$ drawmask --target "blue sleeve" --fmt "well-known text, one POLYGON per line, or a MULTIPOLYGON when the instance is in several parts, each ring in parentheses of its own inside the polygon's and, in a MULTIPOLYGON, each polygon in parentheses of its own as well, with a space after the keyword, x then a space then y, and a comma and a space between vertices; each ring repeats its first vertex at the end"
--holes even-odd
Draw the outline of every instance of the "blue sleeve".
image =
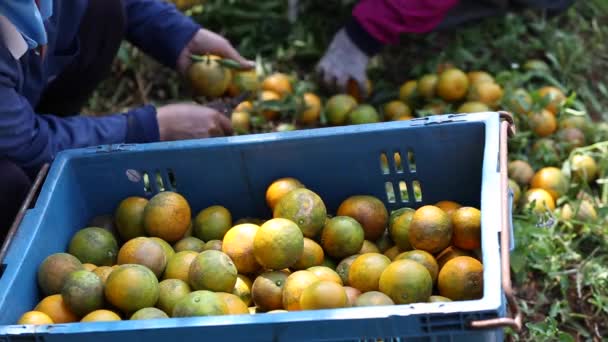
POLYGON ((52 161, 58 152, 65 149, 116 143, 139 143, 159 140, 159 133, 155 107, 149 106, 144 106, 129 112, 99 117, 78 116, 67 118, 62 118, 48 114, 42 115, 35 113, 29 102, 16 90, 20 79, 18 62, 14 59, 6 47, 0 43, 0 159, 8 158, 25 169, 36 168, 47 162, 52 161))
POLYGON ((200 28, 200 26, 190 18, 182 13, 172 4, 166 1, 154 0, 125 0, 127 21, 127 31, 126 36, 129 41, 147 54, 153 57, 166 66, 172 68, 176 67, 177 59, 180 53, 200 28))

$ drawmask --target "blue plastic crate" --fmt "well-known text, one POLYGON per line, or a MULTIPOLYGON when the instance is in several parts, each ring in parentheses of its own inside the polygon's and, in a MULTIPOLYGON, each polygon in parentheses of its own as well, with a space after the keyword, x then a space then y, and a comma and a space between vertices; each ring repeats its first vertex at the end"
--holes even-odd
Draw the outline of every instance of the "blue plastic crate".
POLYGON ((483 341, 502 340, 503 329, 477 330, 469 327, 469 321, 506 316, 505 297, 501 285, 499 238, 501 210, 499 156, 499 113, 489 112, 466 115, 446 115, 408 121, 165 143, 105 146, 65 151, 54 161, 34 208, 28 211, 15 236, 4 261, 5 269, 0 279, 0 340, 87 341, 217 339, 255 341, 353 341, 382 339, 386 341, 483 341), (22 313, 32 309, 41 298, 36 284, 36 269, 44 258, 53 253, 65 251, 71 236, 94 216, 113 212, 121 199, 135 195, 150 197, 163 188, 181 193, 188 199, 194 213, 213 204, 225 205, 232 213, 234 218, 271 216, 264 200, 265 189, 275 179, 288 176, 295 177, 322 197, 330 213, 334 213, 341 201, 351 195, 368 194, 383 199, 390 211, 404 206, 415 207, 448 199, 481 208, 483 261, 484 267, 484 296, 481 300, 309 311, 269 314, 94 323, 62 324, 38 327, 13 325, 22 313), (390 170, 381 170, 381 154, 388 157, 390 170), (394 164, 393 153, 400 153, 403 164, 401 168, 394 164), (415 182, 419 183, 422 196, 418 199, 413 191, 415 182), (150 180, 149 187, 140 179, 132 175, 147 175, 150 180), (399 182, 407 185, 407 196, 401 196, 399 182), (158 174, 162 180, 162 186, 155 182, 158 174))

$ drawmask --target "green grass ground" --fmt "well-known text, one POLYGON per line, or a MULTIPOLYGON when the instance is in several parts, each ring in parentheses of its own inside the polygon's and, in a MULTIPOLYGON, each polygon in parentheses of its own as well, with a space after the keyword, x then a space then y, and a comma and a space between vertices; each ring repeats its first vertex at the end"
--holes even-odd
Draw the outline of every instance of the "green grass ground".
MULTIPOLYGON (((516 87, 530 83, 532 79, 543 84, 555 84, 571 92, 574 110, 589 113, 597 122, 607 119, 608 91, 608 2, 604 0, 579 1, 569 10, 558 17, 548 18, 541 13, 531 12, 489 19, 464 26, 456 32, 404 37, 401 45, 388 48, 373 60, 370 74, 382 99, 394 95, 402 82, 436 70, 440 63, 450 62, 466 70, 482 69, 493 73, 501 83, 516 87), (528 59, 541 59, 549 65, 550 71, 520 72, 528 59)), ((512 268, 519 304, 524 314, 524 331, 512 335, 513 340, 546 341, 599 341, 608 336, 608 228, 604 222, 608 197, 606 185, 591 191, 602 223, 563 221, 554 217, 540 226, 536 216, 524 213, 514 215, 517 248, 513 254, 512 268)), ((289 23, 286 16, 286 1, 262 1, 208 0, 205 6, 191 14, 211 29, 227 36, 247 58, 256 58, 265 68, 298 73, 302 79, 312 79, 311 72, 335 31, 348 16, 354 1, 305 1, 297 23, 289 23)), ((121 50, 114 66, 112 77, 103 83, 91 99, 87 113, 108 113, 149 102, 160 104, 180 100, 188 100, 190 95, 183 79, 125 44, 121 50)), ((529 135, 521 134, 511 142, 511 157, 526 158, 535 166, 550 163, 541 156, 530 156, 525 148, 529 135)), ((607 169, 608 144, 600 144, 587 149, 600 161, 602 171, 607 169)), ((582 188, 572 188, 567 199, 574 201, 582 188)), ((589 139, 595 141, 606 140, 603 136, 589 139)))

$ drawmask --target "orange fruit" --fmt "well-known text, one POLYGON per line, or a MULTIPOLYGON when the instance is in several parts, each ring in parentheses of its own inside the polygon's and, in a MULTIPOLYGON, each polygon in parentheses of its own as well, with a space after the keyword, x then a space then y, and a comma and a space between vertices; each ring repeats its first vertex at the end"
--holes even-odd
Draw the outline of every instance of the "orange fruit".
POLYGON ((217 240, 222 240, 227 231, 232 227, 232 216, 228 209, 222 206, 214 205, 200 211, 195 218, 193 224, 193 235, 198 238, 204 241, 217 240))
POLYGON ((488 73, 484 71, 481 71, 478 70, 474 71, 470 71, 466 73, 470 86, 478 83, 491 82, 495 82, 494 78, 488 73))
POLYGON ((509 188, 513 191, 513 204, 516 206, 519 201, 521 194, 521 189, 520 187, 514 180, 510 179, 508 180, 508 184, 509 188))
POLYGON ((415 261, 419 263, 426 268, 431 276, 433 283, 436 281, 439 269, 438 265, 434 257, 429 253, 425 251, 421 250, 413 250, 402 253, 395 257, 394 261, 405 259, 415 261))
MULTIPOLYGON (((270 101, 277 101, 281 100, 281 95, 279 95, 279 93, 273 91, 267 90, 265 90, 259 93, 259 101, 263 102, 270 101)), ((266 109, 262 111, 262 115, 268 120, 274 120, 278 118, 280 113, 281 112, 274 110, 270 109, 266 109)))
POLYGON ((437 86, 438 80, 438 76, 435 74, 426 74, 419 79, 417 83, 417 93, 425 99, 429 100, 435 97, 437 86))
POLYGON ((571 127, 569 128, 564 128, 559 130, 555 135, 557 140, 563 143, 563 147, 566 153, 570 153, 574 148, 583 147, 586 143, 585 138, 585 134, 578 128, 571 127))
POLYGON ((263 311, 269 311, 283 308, 283 288, 286 282, 288 275, 285 271, 269 271, 261 274, 255 279, 251 288, 251 292, 253 303, 255 303, 256 307, 263 311))
POLYGON ((176 252, 170 244, 163 240, 157 237, 150 237, 149 239, 155 242, 160 245, 163 249, 165 253, 167 260, 169 260, 176 252))
POLYGON ((470 251, 464 250, 453 246, 449 246, 438 254, 435 259, 438 265, 439 270, 444 266, 446 262, 456 257, 461 256, 468 256, 473 257, 473 253, 470 251))
POLYGON ((273 181, 267 189, 265 194, 266 198, 266 202, 270 209, 273 211, 276 205, 282 197, 291 191, 300 188, 306 188, 299 180, 289 177, 285 177, 273 181))
POLYGON ((314 283, 307 287, 302 293, 300 297, 300 308, 303 310, 315 310, 320 309, 341 308, 347 306, 347 297, 346 292, 342 286, 342 285, 329 281, 321 280, 314 283))
POLYGON ((319 195, 309 189, 303 188, 297 188, 287 193, 281 197, 274 208, 273 213, 273 218, 282 218, 290 220, 297 224, 305 237, 314 238, 323 228, 327 215, 327 211, 324 203, 319 195))
POLYGON ((389 217, 388 212, 382 201, 375 197, 366 195, 355 195, 349 197, 340 204, 337 211, 337 216, 348 216, 353 218, 359 222, 364 230, 365 234, 365 239, 372 241, 377 240, 383 234, 387 227, 389 217))
POLYGON ((201 96, 212 98, 218 97, 225 93, 229 86, 232 79, 232 75, 229 69, 224 67, 216 61, 221 58, 213 55, 208 56, 204 56, 202 61, 193 62, 187 70, 187 77, 195 94, 201 96))
POLYGON ((436 253, 446 248, 451 242, 453 231, 452 224, 449 216, 442 210, 436 206, 426 205, 417 209, 414 214, 409 229, 409 236, 410 244, 416 249, 421 249, 431 253, 436 253))
POLYGON ((231 97, 235 97, 244 92, 247 91, 254 93, 258 90, 259 86, 259 82, 257 74, 255 69, 247 70, 234 70, 233 68, 232 73, 231 82, 228 87, 227 92, 231 97))
POLYGON ((362 292, 374 291, 378 290, 379 280, 382 273, 388 266, 391 262, 390 258, 378 253, 367 253, 359 256, 354 260, 350 267, 348 274, 348 285, 358 289, 362 292))
POLYGON ((136 264, 126 264, 120 266, 110 274, 106 282, 104 292, 108 302, 119 309, 128 314, 136 311, 142 308, 154 306, 158 300, 159 294, 159 284, 157 278, 151 270, 144 266, 136 264))
POLYGON ((545 137, 550 135, 554 133, 557 129, 557 121, 554 115, 549 111, 545 109, 540 111, 533 113, 529 115, 529 124, 531 128, 537 135, 541 137, 545 137))
POLYGON ((251 304, 251 293, 252 281, 247 277, 241 274, 237 274, 237 280, 235 284, 234 288, 231 293, 239 297, 247 306, 251 304))
POLYGON ((404 82, 399 89, 399 99, 409 105, 411 105, 414 101, 417 95, 417 89, 418 81, 416 80, 407 80, 409 81, 404 82))
POLYGON ((236 283, 237 275, 237 268, 229 256, 222 252, 213 250, 207 250, 197 255, 192 262, 189 271, 189 284, 193 290, 207 290, 217 292, 226 292, 231 293, 236 283))
POLYGON ((159 309, 152 307, 147 307, 149 308, 144 308, 137 311, 130 317, 130 320, 139 320, 152 319, 169 318, 169 316, 163 311, 159 309))
POLYGON ((183 238, 175 243, 173 247, 175 252, 187 251, 202 252, 205 242, 197 238, 192 236, 188 236, 183 238))
POLYGON ((405 259, 392 262, 382 273, 380 277, 379 286, 380 291, 390 297, 395 304, 405 304, 421 302, 427 302, 432 293, 433 285, 432 279, 427 269, 419 263, 408 259, 405 259))
POLYGON ((254 238, 253 251, 255 258, 260 265, 267 269, 279 270, 290 267, 296 263, 303 253, 304 244, 302 232, 298 226, 293 221, 282 218, 273 218, 262 225, 259 229, 254 238))
POLYGON ((311 124, 315 123, 319 120, 321 109, 321 100, 316 94, 307 92, 303 94, 304 109, 298 114, 297 121, 302 124, 311 124))
POLYGON ((394 260, 394 258, 398 255, 403 252, 398 246, 394 246, 385 251, 384 255, 388 257, 389 259, 394 260))
POLYGON ((65 278, 65 282, 61 294, 65 303, 74 314, 81 317, 95 310, 101 309, 104 304, 104 286, 102 280, 93 272, 85 270, 79 270, 71 273, 65 278))
POLYGON ((347 286, 343 287, 346 293, 347 299, 347 307, 351 307, 355 306, 356 301, 359 296, 361 295, 361 291, 353 287, 347 286))
POLYGON ((391 298, 385 294, 381 292, 377 291, 370 291, 360 294, 353 305, 357 307, 370 306, 394 305, 395 304, 391 298))
POLYGON ((375 241, 375 245, 376 245, 380 253, 384 253, 390 248, 394 246, 394 244, 390 236, 390 234, 388 230, 379 238, 379 239, 375 241))
POLYGON ((55 294, 46 297, 39 302, 34 309, 34 311, 38 311, 43 313, 47 315, 55 324, 60 323, 65 323, 76 322, 78 318, 69 308, 64 301, 61 294, 55 294))
POLYGON ((163 273, 167 263, 166 255, 162 247, 157 243, 146 237, 137 237, 126 242, 119 250, 117 262, 119 265, 128 264, 137 264, 145 266, 153 272, 159 278, 163 273))
POLYGON ((249 314, 249 310, 246 304, 237 296, 231 293, 217 292, 217 296, 222 300, 223 300, 226 305, 227 309, 227 313, 225 314, 234 315, 245 314, 249 314))
POLYGON ((179 279, 187 283, 189 280, 189 270, 193 260, 198 256, 198 253, 193 251, 184 251, 176 253, 173 257, 171 257, 167 263, 163 277, 165 279, 179 279))
POLYGON ((438 278, 438 284, 439 294, 452 300, 467 300, 480 299, 483 294, 483 266, 479 261, 473 258, 465 256, 460 256, 448 261, 440 271, 438 278))
POLYGON ((146 232, 149 236, 156 236, 170 243, 173 243, 183 238, 191 223, 191 209, 186 199, 181 195, 177 193, 169 191, 165 191, 157 194, 150 199, 144 210, 144 224, 146 232))
POLYGON ((571 168, 574 178, 582 181, 586 183, 589 183, 595 180, 598 176, 598 167, 596 162, 591 156, 582 154, 575 154, 571 159, 571 168))
POLYGON ((148 202, 146 198, 135 196, 128 197, 121 201, 114 214, 116 227, 118 234, 123 241, 127 241, 133 238, 141 236, 145 236, 145 231, 143 221, 143 216, 144 210, 148 202))
POLYGON ((97 267, 95 270, 91 271, 98 276, 104 285, 108 277, 113 270, 113 268, 109 266, 99 266, 101 267, 97 267))
POLYGON ((119 315, 112 311, 103 309, 99 309, 101 310, 96 310, 88 314, 82 318, 80 322, 98 322, 115 321, 119 321, 122 319, 119 315))
POLYGON ((457 110, 455 111, 458 113, 472 113, 485 112, 490 111, 490 107, 484 103, 477 101, 468 101, 459 106, 457 110))
POLYGON ((282 292, 282 298, 283 308, 289 311, 294 311, 301 310, 300 302, 300 298, 304 290, 311 285, 321 280, 313 273, 305 270, 297 271, 289 275, 285 281, 282 292))
POLYGON ((231 123, 234 131, 238 134, 245 134, 250 132, 251 126, 251 114, 247 112, 241 111, 234 111, 231 115, 231 123))
POLYGON ((349 113, 358 105, 356 99, 349 95, 345 94, 339 94, 331 97, 327 101, 325 109, 327 117, 328 123, 331 125, 345 125, 349 113))
POLYGON ((558 113, 560 106, 565 102, 566 98, 565 94, 558 88, 551 86, 546 86, 538 89, 538 94, 540 98, 548 102, 545 109, 554 115, 558 113))
POLYGON ((399 249, 404 251, 412 249, 411 245, 409 241, 409 229, 415 210, 410 208, 401 208, 391 213, 389 224, 389 228, 390 236, 392 240, 399 249))
POLYGON ((253 105, 251 101, 250 101, 247 100, 240 103, 234 108, 234 112, 249 112, 253 110, 253 105))
POLYGON ((48 295, 60 293, 63 287, 65 281, 65 277, 72 272, 75 271, 84 269, 82 263, 75 257, 66 253, 55 253, 45 258, 38 268, 37 275, 37 281, 42 291, 43 295, 48 295))
POLYGON ((466 96, 469 88, 469 82, 466 74, 460 70, 455 68, 451 68, 444 71, 439 75, 437 83, 437 95, 446 101, 452 102, 461 100, 466 96))
MULTIPOLYGON (((353 79, 349 79, 347 83, 346 92, 355 99, 359 102, 360 102, 365 99, 362 95, 362 93, 357 82, 353 79)), ((367 95, 371 94, 373 92, 373 88, 370 79, 366 80, 367 95)))
POLYGON ((206 242, 204 246, 202 251, 209 250, 216 250, 221 251, 223 243, 222 240, 209 240, 211 241, 206 242))
POLYGON ((467 101, 476 101, 482 103, 491 108, 496 108, 499 104, 501 100, 503 95, 503 91, 501 86, 496 83, 492 82, 483 82, 479 83, 475 83, 471 84, 467 96, 467 101))
POLYGON ((53 320, 46 314, 42 312, 38 311, 28 311, 21 316, 17 322, 17 324, 32 325, 37 325, 54 324, 53 320))
POLYGON ((455 211, 461 207, 459 203, 452 201, 447 200, 443 200, 436 203, 435 202, 435 206, 441 209, 447 214, 451 217, 455 211))
POLYGON ((589 128, 590 124, 591 124, 589 120, 586 116, 570 115, 565 115, 560 117, 559 124, 559 129, 570 128, 576 128, 582 131, 584 131, 589 128))
POLYGON ((159 297, 157 302, 156 307, 164 311, 167 315, 171 316, 172 315, 175 304, 191 292, 190 286, 185 282, 179 279, 165 279, 159 283, 159 297))
POLYGON ((398 100, 394 100, 387 103, 383 106, 384 119, 388 121, 391 120, 406 116, 411 116, 411 109, 407 104, 402 101, 398 100))
POLYGON ((380 252, 378 248, 373 242, 366 240, 364 240, 362 248, 359 250, 358 254, 373 253, 380 253, 380 252))
POLYGON ((431 296, 430 295, 429 302, 448 302, 452 301, 452 300, 446 297, 435 295, 431 296))
POLYGON ((353 262, 361 254, 355 254, 348 257, 347 257, 340 261, 336 268, 336 272, 340 277, 344 285, 350 285, 349 282, 349 272, 353 262))
POLYGON ((328 221, 322 231, 321 238, 321 244, 326 254, 335 258, 343 258, 357 253, 363 245, 364 237, 364 231, 360 224, 354 219, 348 216, 337 216, 328 220, 328 221))
POLYGON ((531 70, 548 71, 550 70, 549 66, 543 61, 538 59, 531 59, 527 61, 523 64, 523 69, 526 70, 530 71, 531 70))
POLYGON ((568 181, 566 177, 561 170, 555 167, 544 167, 536 172, 531 181, 531 188, 540 188, 546 190, 553 198, 555 200, 564 195, 565 195, 568 189, 568 181))
POLYGON ((195 291, 185 296, 175 304, 172 314, 172 317, 185 317, 208 316, 224 315, 229 313, 229 309, 224 300, 216 293, 205 290, 198 290, 200 291, 195 291))
POLYGON ((305 237, 304 239, 303 252, 301 256, 297 261, 292 267, 293 269, 298 270, 306 269, 310 267, 322 265, 324 258, 324 253, 322 247, 315 241, 305 237))
POLYGON ((481 247, 481 213, 478 209, 471 207, 462 207, 455 211, 452 217, 453 235, 452 240, 452 244, 456 247, 467 250, 473 250, 481 247))
POLYGON ((545 190, 538 188, 534 188, 536 189, 531 189, 526 192, 524 198, 524 204, 526 208, 531 208, 533 212, 539 214, 543 213, 547 211, 553 211, 555 208, 555 202, 553 198, 550 193, 545 190))
POLYGON ((524 186, 529 184, 534 175, 534 171, 530 165, 530 164, 525 161, 521 160, 514 160, 508 163, 508 173, 509 177, 519 184, 519 185, 524 186))
POLYGON ((253 273, 259 270, 261 266, 256 260, 253 251, 254 238, 260 227, 253 224, 241 224, 230 228, 224 237, 222 245, 222 252, 229 256, 234 263, 239 273, 248 274, 253 273))
POLYGON ((93 227, 88 227, 78 231, 71 239, 68 248, 68 253, 76 257, 83 263, 91 263, 100 266, 109 266, 115 264, 118 250, 118 245, 114 236, 109 232, 101 228, 93 227))
POLYGON ((344 285, 340 277, 337 272, 328 267, 324 266, 314 266, 307 269, 309 271, 316 275, 320 280, 329 281, 330 281, 334 282, 340 285, 344 285))
POLYGON ((266 91, 271 91, 276 93, 283 97, 286 95, 291 94, 293 91, 289 76, 285 74, 281 73, 273 73, 265 78, 262 83, 262 89, 266 91))
POLYGON ((97 266, 93 264, 89 263, 84 263, 86 264, 82 264, 83 268, 88 271, 93 271, 96 267, 97 269, 97 266))
POLYGON ((521 88, 517 88, 511 95, 508 102, 509 105, 514 112, 521 115, 529 113, 532 108, 532 98, 525 89, 521 88))
POLYGON ((348 113, 347 124, 361 124, 376 123, 380 121, 380 118, 378 113, 374 107, 368 104, 361 104, 356 107, 348 113))

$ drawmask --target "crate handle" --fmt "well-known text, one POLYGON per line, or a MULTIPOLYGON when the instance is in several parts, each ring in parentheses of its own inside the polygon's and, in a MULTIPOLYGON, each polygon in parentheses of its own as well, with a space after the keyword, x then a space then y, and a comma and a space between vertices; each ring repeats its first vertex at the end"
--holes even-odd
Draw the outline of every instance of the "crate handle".
POLYGON ((510 311, 513 317, 504 317, 492 319, 472 321, 469 325, 473 328, 481 329, 486 328, 510 327, 520 332, 522 325, 522 314, 516 302, 514 292, 512 287, 510 271, 510 239, 509 218, 510 214, 509 209, 507 163, 508 146, 507 142, 509 136, 513 135, 515 131, 513 123, 513 119, 512 114, 500 111, 500 117, 504 120, 501 122, 500 139, 500 149, 499 156, 501 191, 501 241, 500 245, 501 259, 502 287, 504 289, 510 311))
POLYGON ((38 173, 29 191, 16 216, 6 236, 5 240, 0 249, 0 265, 2 265, 8 251, 10 245, 27 211, 39 190, 48 172, 49 168, 49 164, 45 163, 41 168, 38 173))

